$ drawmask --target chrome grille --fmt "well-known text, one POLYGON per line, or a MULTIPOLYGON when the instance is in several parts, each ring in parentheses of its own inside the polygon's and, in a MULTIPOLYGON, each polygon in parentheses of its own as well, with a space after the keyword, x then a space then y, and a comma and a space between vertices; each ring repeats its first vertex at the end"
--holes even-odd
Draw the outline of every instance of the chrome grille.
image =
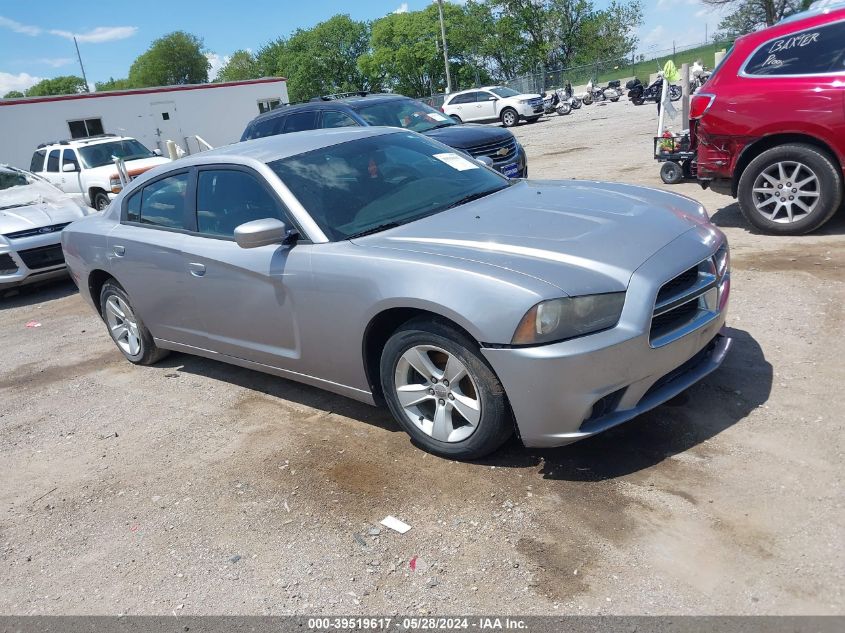
POLYGON ((702 326, 717 316, 719 308, 719 283, 721 279, 717 271, 717 255, 722 252, 721 248, 717 253, 674 277, 662 285, 657 296, 650 326, 650 343, 652 347, 659 347, 669 343, 702 326))
POLYGON ((51 233, 60 231, 71 223, 69 222, 65 223, 57 224, 47 226, 28 229, 18 231, 5 234, 5 237, 12 239, 17 239, 51 233))
POLYGON ((473 157, 486 156, 493 160, 495 165, 513 162, 516 158, 516 140, 512 135, 509 139, 475 146, 466 149, 473 157), (507 153, 503 154, 499 153, 504 149, 507 149, 507 153))

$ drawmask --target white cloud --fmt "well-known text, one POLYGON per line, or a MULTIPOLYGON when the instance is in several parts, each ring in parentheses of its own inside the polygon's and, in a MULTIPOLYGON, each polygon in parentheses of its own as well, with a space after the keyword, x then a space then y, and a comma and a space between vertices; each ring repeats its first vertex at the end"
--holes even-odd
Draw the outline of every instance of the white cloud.
POLYGON ((33 76, 26 73, 13 74, 0 71, 0 97, 10 91, 15 90, 22 92, 42 80, 42 77, 33 76))
POLYGON ((116 26, 114 27, 97 27, 83 33, 75 33, 70 31, 54 29, 49 31, 51 34, 68 39, 73 39, 74 35, 78 42, 93 43, 99 43, 124 39, 131 37, 137 32, 138 27, 132 26, 116 26))
POLYGON ((59 68, 70 64, 76 61, 72 58, 42 58, 37 60, 37 63, 46 65, 50 66, 54 68, 59 68))
POLYGON ((25 25, 13 20, 0 16, 0 27, 7 28, 15 32, 32 36, 39 35, 42 31, 42 29, 38 27, 29 25, 25 25))
POLYGON ((407 13, 409 9, 408 4, 407 2, 402 2, 397 9, 392 12, 396 14, 407 13))
POLYGON ((666 29, 662 25, 658 25, 650 31, 643 36, 643 43, 648 44, 655 44, 659 43, 663 40, 666 35, 666 29))
POLYGON ((226 55, 222 56, 215 53, 207 53, 206 57, 211 65, 208 72, 209 81, 213 81, 216 78, 219 72, 230 60, 230 56, 226 55))

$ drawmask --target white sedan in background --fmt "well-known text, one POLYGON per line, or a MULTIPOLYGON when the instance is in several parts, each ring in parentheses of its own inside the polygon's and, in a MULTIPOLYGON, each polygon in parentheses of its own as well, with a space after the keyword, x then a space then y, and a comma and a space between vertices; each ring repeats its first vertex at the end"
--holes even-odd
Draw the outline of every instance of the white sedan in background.
POLYGON ((93 213, 93 209, 86 207, 39 176, 7 165, 0 165, 0 291, 28 283, 66 275, 66 268, 60 241, 61 230, 73 221, 93 213))

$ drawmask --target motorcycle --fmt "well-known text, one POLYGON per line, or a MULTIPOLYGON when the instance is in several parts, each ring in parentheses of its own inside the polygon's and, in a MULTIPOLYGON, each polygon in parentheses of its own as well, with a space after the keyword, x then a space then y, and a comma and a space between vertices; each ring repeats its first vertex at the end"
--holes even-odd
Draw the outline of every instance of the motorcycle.
POLYGON ((608 85, 603 89, 603 93, 606 99, 610 100, 612 102, 617 102, 621 96, 622 92, 620 86, 620 80, 613 80, 608 82, 608 85))
MULTIPOLYGON (((628 81, 625 87, 629 90, 628 95, 629 100, 635 105, 642 105, 647 101, 659 103, 662 93, 664 77, 662 72, 658 72, 657 79, 646 88, 638 78, 628 81)), ((680 86, 670 85, 668 89, 670 100, 674 102, 680 100, 682 96, 682 90, 680 86)))
POLYGON ((561 116, 569 114, 571 110, 570 104, 565 100, 561 98, 562 88, 554 91, 549 95, 544 95, 544 110, 545 114, 550 114, 554 112, 561 116))
POLYGON ((582 105, 582 100, 579 98, 573 95, 573 89, 571 83, 567 82, 562 94, 561 99, 568 102, 572 110, 580 109, 582 105))
POLYGON ((690 94, 694 94, 709 78, 713 72, 704 67, 699 61, 695 61, 691 68, 690 90, 690 94))
POLYGON ((605 96, 603 90, 599 87, 594 86, 593 82, 591 79, 587 85, 587 89, 585 94, 581 98, 584 105, 590 105, 594 102, 599 101, 604 101, 606 97, 605 96))

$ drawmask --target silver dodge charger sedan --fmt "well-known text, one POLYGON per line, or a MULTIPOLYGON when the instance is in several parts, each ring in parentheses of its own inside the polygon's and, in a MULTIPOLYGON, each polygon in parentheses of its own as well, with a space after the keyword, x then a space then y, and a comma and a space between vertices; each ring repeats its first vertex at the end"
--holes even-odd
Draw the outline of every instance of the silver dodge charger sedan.
POLYGON ((731 342, 722 332, 730 287, 728 243, 699 204, 683 196, 636 186, 600 182, 510 180, 435 140, 393 128, 343 128, 290 134, 245 142, 188 157, 145 173, 122 191, 103 214, 73 223, 61 234, 66 261, 82 294, 101 315, 117 347, 131 363, 152 364, 174 349, 285 377, 373 404, 385 402, 403 429, 425 450, 451 458, 474 459, 495 450, 516 430, 525 446, 560 446, 613 427, 669 399, 720 366, 731 342))

